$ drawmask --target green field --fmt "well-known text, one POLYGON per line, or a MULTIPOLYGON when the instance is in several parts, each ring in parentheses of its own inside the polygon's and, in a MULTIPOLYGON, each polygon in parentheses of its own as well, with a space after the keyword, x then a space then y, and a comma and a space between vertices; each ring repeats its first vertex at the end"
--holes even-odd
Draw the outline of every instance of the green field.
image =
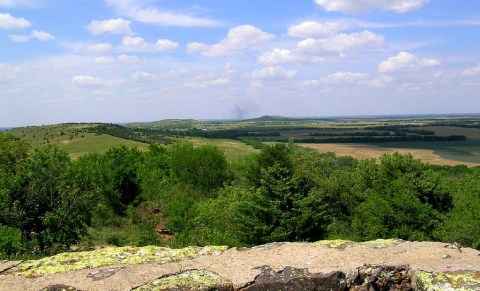
POLYGON ((211 139, 189 138, 185 138, 184 140, 191 142, 196 146, 206 144, 212 145, 216 146, 225 152, 225 157, 226 155, 227 160, 231 161, 233 160, 237 160, 244 156, 249 154, 258 153, 259 151, 239 141, 222 139, 211 139))
POLYGON ((54 125, 33 127, 19 128, 13 129, 8 132, 19 138, 27 141, 31 144, 33 148, 37 148, 46 146, 50 144, 55 145, 68 152, 73 160, 88 153, 97 152, 104 152, 113 147, 123 145, 130 147, 137 147, 142 150, 148 149, 148 144, 138 142, 124 139, 108 135, 98 135, 86 131, 97 124, 63 124, 61 125, 54 125))

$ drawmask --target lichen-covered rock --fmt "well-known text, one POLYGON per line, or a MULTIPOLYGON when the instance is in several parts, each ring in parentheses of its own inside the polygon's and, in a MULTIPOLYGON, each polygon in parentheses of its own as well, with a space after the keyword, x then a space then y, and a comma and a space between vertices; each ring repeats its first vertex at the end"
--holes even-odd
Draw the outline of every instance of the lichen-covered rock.
POLYGON ((350 290, 353 291, 384 290, 414 290, 408 267, 404 266, 397 267, 389 266, 364 266, 359 268, 357 276, 353 278, 352 282, 350 282, 350 290))
POLYGON ((451 272, 433 273, 420 271, 415 273, 415 280, 419 290, 438 291, 462 290, 465 291, 476 291, 480 290, 480 272, 470 272, 466 271, 456 272, 451 272))
POLYGON ((316 245, 327 246, 331 248, 344 249, 347 247, 358 246, 362 246, 376 248, 383 248, 389 246, 397 245, 405 241, 398 239, 377 239, 377 240, 362 242, 356 242, 348 240, 328 240, 318 241, 314 243, 316 245))
POLYGON ((131 265, 151 263, 158 264, 162 264, 187 260, 206 255, 219 255, 228 248, 224 246, 190 247, 179 249, 173 249, 162 247, 149 246, 145 247, 111 247, 93 251, 64 253, 38 260, 26 261, 7 272, 26 277, 36 277, 53 274, 112 265, 131 265))
POLYGON ((138 291, 150 291, 177 290, 181 291, 185 290, 208 291, 206 290, 229 291, 233 291, 233 284, 231 281, 224 278, 215 273, 204 270, 190 270, 179 274, 171 275, 162 277, 142 286, 132 289, 138 291))
POLYGON ((279 272, 275 272, 270 266, 265 266, 261 268, 261 274, 257 276, 253 282, 239 290, 246 291, 280 290, 298 291, 311 290, 333 290, 343 291, 346 287, 346 277, 344 273, 340 272, 335 272, 327 275, 319 274, 310 274, 307 269, 299 269, 290 267, 286 267, 279 272))

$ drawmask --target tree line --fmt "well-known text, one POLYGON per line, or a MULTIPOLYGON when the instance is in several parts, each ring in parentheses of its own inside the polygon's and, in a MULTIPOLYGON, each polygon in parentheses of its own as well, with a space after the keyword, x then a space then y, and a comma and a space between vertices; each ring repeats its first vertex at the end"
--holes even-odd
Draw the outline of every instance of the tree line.
POLYGON ((128 239, 127 233, 109 237, 107 242, 112 244, 165 245, 176 247, 191 245, 208 245, 249 246, 277 241, 313 241, 325 239, 347 239, 361 241, 379 238, 398 238, 408 240, 431 240, 460 243, 465 246, 480 249, 480 168, 431 166, 408 155, 392 154, 373 159, 359 161, 350 157, 338 157, 331 153, 319 153, 290 144, 263 146, 261 152, 229 163, 220 149, 210 145, 195 147, 191 143, 179 142, 166 146, 152 144, 144 153, 135 148, 117 147, 101 154, 93 153, 72 161, 65 152, 54 146, 31 150, 27 143, 0 132, 0 252, 2 257, 37 254, 44 255, 67 250, 73 245, 80 245, 98 230, 114 225, 121 230, 126 221, 141 231, 137 238, 128 239), (161 240, 155 230, 159 225, 172 235, 168 240, 161 240))

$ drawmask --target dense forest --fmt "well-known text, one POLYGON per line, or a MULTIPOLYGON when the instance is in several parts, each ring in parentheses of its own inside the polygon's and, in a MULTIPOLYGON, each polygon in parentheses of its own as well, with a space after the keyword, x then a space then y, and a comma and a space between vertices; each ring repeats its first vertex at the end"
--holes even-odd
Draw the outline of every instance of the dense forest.
POLYGON ((255 141, 262 152, 228 163, 223 152, 214 146, 206 145, 195 147, 191 143, 179 142, 167 146, 151 144, 147 152, 122 146, 113 148, 103 154, 93 153, 72 161, 67 153, 54 146, 31 150, 29 144, 6 133, 0 133, 0 257, 40 256, 71 249, 73 245, 79 250, 91 248, 94 244, 107 243, 117 245, 167 245, 175 247, 190 245, 208 245, 249 246, 277 241, 315 241, 325 239, 345 239, 361 241, 379 238, 396 238, 419 241, 430 240, 460 243, 464 246, 480 249, 480 168, 431 166, 408 155, 392 154, 383 156, 377 160, 356 160, 350 157, 337 157, 332 153, 320 153, 290 144, 262 145, 255 141))

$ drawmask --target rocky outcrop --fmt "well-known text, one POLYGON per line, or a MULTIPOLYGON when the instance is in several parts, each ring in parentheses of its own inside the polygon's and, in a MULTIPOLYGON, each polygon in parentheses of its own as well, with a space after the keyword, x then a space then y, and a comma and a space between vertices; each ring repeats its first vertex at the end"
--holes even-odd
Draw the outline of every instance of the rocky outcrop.
POLYGON ((274 243, 251 248, 201 247, 192 247, 181 249, 172 249, 160 247, 135 247, 107 248, 90 252, 65 253, 35 261, 15 262, 0 261, 0 290, 160 290, 360 290, 480 290, 480 252, 456 245, 428 242, 410 242, 398 240, 379 240, 370 242, 358 243, 347 241, 323 241, 315 243, 274 243))

